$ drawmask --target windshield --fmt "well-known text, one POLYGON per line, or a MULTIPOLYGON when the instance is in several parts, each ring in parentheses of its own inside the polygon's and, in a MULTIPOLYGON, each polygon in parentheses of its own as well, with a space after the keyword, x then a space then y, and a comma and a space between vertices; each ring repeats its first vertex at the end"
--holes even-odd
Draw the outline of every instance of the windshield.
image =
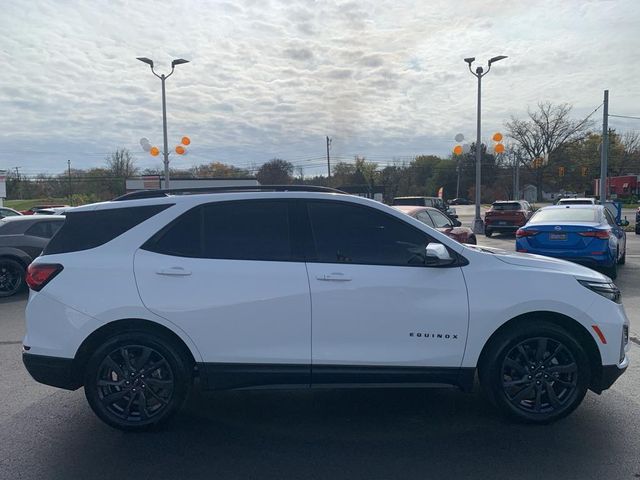
POLYGON ((598 222, 598 211, 594 208, 579 208, 575 209, 569 208, 552 208, 550 209, 542 209, 535 214, 529 222, 529 224, 533 224, 553 222, 598 222))
POLYGON ((575 199, 569 199, 567 200, 560 200, 559 204, 568 205, 592 205, 593 201, 586 199, 579 200, 575 199))

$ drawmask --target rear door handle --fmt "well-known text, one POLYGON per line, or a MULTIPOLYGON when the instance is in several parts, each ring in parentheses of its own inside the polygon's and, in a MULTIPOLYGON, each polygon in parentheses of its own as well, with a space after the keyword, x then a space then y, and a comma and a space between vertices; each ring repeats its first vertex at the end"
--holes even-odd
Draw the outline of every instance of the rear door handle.
POLYGON ((182 267, 168 267, 170 268, 159 269, 156 273, 160 275, 173 276, 187 276, 191 275, 191 271, 186 270, 182 267))
POLYGON ((334 272, 336 273, 327 274, 316 276, 316 279, 322 281, 345 282, 351 281, 352 279, 342 273, 340 273, 334 272))

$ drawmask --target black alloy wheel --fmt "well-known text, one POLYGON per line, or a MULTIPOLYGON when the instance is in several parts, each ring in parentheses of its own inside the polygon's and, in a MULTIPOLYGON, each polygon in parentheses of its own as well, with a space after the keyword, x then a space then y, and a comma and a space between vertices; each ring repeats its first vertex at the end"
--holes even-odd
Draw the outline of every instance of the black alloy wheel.
POLYGON ((552 338, 542 337, 537 337, 525 340, 519 343, 510 350, 505 357, 502 366, 502 385, 505 396, 513 407, 527 413, 540 414, 552 413, 563 408, 570 403, 576 392, 578 365, 571 351, 559 341, 552 338))
POLYGON ((187 363, 177 349, 168 342, 145 333, 132 333, 114 337, 101 346, 90 359, 85 376, 85 393, 90 405, 96 414, 109 425, 124 430, 142 430, 161 424, 170 418, 180 407, 185 399, 191 384, 187 363))
POLYGON ((13 295, 22 289, 25 283, 25 268, 17 261, 10 259, 0 259, 0 297, 8 297, 13 295))
POLYGON ((549 423, 568 415, 580 404, 586 393, 590 383, 591 375, 588 357, 581 343, 568 331, 558 325, 543 319, 530 319, 526 323, 520 322, 502 332, 491 341, 479 367, 480 382, 489 399, 504 413, 512 418, 529 423, 549 423))

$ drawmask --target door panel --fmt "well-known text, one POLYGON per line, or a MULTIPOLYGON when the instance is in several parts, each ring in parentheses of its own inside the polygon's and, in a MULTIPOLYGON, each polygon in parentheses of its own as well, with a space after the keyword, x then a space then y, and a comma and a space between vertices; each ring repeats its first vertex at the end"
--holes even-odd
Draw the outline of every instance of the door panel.
MULTIPOLYGON (((310 366, 311 357, 311 301, 305 263, 293 253, 295 241, 290 218, 292 203, 284 200, 240 200, 205 204, 190 210, 156 234, 135 254, 135 274, 141 298, 148 309, 181 327, 196 343, 206 363, 228 364, 243 363, 239 370, 244 378, 239 384, 244 384, 251 378, 258 378, 250 364, 269 364, 310 366)), ((222 378, 218 364, 212 371, 215 383, 229 384, 229 377, 222 378)), ((288 366, 282 378, 291 378, 288 366)))
POLYGON ((312 337, 313 341, 313 364, 428 366, 457 367, 461 365, 466 339, 468 319, 467 293, 461 268, 423 268, 388 266, 309 263, 308 267, 313 301, 312 337), (350 281, 323 281, 318 279, 328 275, 348 277, 350 281))
POLYGON ((460 367, 464 351, 468 320, 468 301, 465 281, 460 267, 432 268, 425 266, 426 244, 435 241, 424 232, 388 213, 373 207, 336 202, 310 202, 307 206, 312 248, 307 257, 312 300, 312 365, 372 365, 442 367, 460 367))
POLYGON ((176 257, 138 249, 135 257, 135 274, 141 298, 146 307, 154 313, 174 323, 184 330, 197 345, 205 362, 294 363, 310 364, 310 324, 311 308, 305 263, 290 262, 247 261, 176 257))

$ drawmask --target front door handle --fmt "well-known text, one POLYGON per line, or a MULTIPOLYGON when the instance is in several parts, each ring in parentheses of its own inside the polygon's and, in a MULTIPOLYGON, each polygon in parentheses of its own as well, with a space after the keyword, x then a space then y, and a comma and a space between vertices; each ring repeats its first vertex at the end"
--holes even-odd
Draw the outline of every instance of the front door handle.
POLYGON ((160 275, 173 276, 187 276, 191 275, 191 271, 186 270, 182 267, 168 267, 170 268, 159 269, 156 273, 160 275))
POLYGON ((351 281, 352 279, 342 273, 335 272, 333 273, 316 276, 316 279, 322 281, 345 282, 351 281))

